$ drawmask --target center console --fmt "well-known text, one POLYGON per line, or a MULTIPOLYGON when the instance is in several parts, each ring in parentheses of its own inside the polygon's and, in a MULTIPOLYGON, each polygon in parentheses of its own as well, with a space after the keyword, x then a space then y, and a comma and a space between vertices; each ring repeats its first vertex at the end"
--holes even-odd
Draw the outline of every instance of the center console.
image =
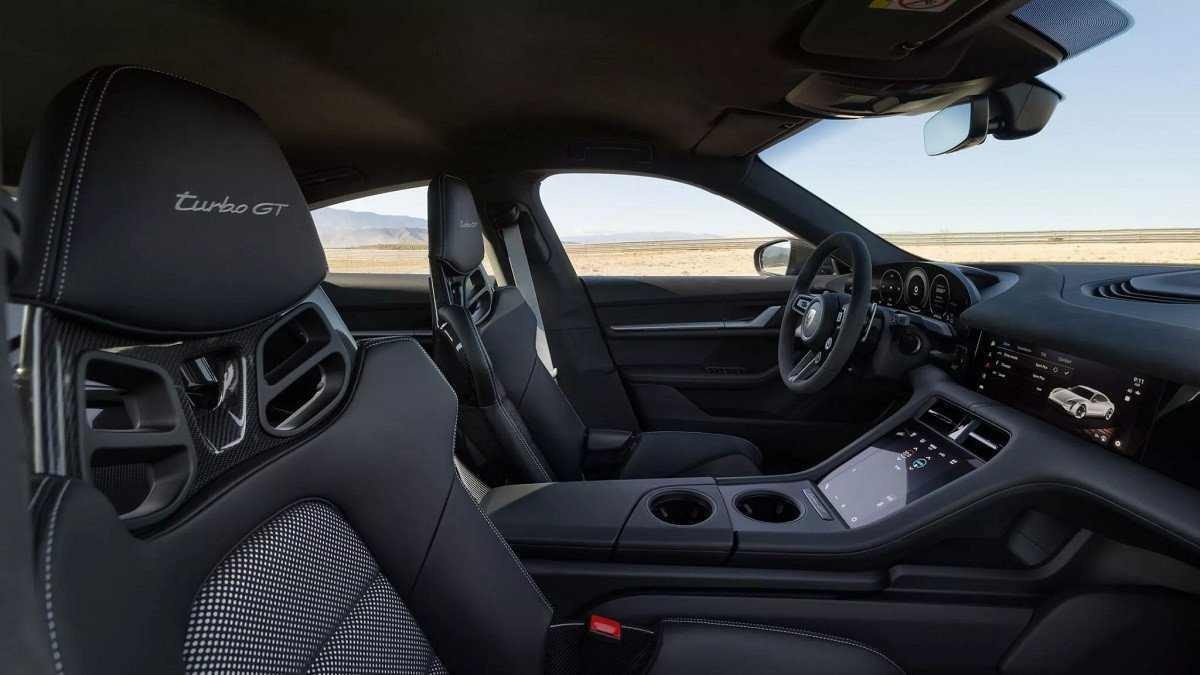
MULTIPOLYGON (((644 575, 653 573, 655 586, 720 587, 744 578, 751 567, 777 584, 808 584, 818 574, 820 589, 843 583, 858 589, 903 588, 915 578, 934 584, 908 562, 918 558, 933 566, 963 553, 954 542, 989 541, 970 550, 998 568, 1047 564, 1066 545, 1057 528, 1044 528, 1026 517, 1034 509, 1069 520, 1082 513, 1090 531, 1128 538, 1172 554, 1200 560, 1200 493, 1114 452, 1105 452, 1076 425, 1068 429, 986 395, 973 383, 963 386, 930 365, 909 374, 913 397, 887 420, 816 466, 795 474, 776 476, 589 481, 505 486, 491 490, 480 505, 540 580, 569 595, 583 574, 612 592, 649 583, 644 575)), ((988 582, 1008 592, 1032 580, 999 572, 988 582)), ((1142 410, 1121 397, 1111 421, 1123 429, 1126 417, 1142 410)), ((1063 383, 1036 379, 1030 374, 1027 381, 1046 388, 1045 400, 1063 383)), ((1072 373, 1088 372, 1088 382, 1102 381, 1075 361, 1072 373)), ((1155 396, 1154 383, 1147 383, 1142 396, 1155 396)), ((1046 416, 1066 416, 1050 406, 1046 416)))
POLYGON ((782 477, 719 481, 710 478, 592 482, 500 487, 489 494, 484 505, 508 540, 528 555, 628 562, 684 562, 697 563, 756 562, 790 554, 801 537, 809 542, 872 525, 979 469, 1002 449, 1010 437, 1001 427, 944 398, 934 397, 888 427, 877 431, 863 447, 830 469, 802 479, 782 477))

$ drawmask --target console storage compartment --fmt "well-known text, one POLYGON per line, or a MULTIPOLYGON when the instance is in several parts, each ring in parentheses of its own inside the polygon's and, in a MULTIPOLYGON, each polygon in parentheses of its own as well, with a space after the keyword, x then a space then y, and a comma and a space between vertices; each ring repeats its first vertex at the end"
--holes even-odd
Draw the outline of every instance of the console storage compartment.
MULTIPOLYGON (((481 504, 508 542, 525 557, 611 561, 627 521, 647 537, 652 530, 667 534, 681 529, 689 532, 706 531, 723 518, 728 533, 728 517, 716 512, 719 500, 712 497, 715 482, 710 478, 682 478, 568 482, 501 486, 491 490, 481 504), (647 497, 665 497, 676 494, 686 494, 705 503, 713 510, 707 518, 692 525, 675 525, 662 521, 652 511, 647 497), (639 517, 633 518, 636 507, 639 517)), ((670 518, 694 516, 685 499, 659 503, 660 511, 670 518)), ((628 542, 634 551, 643 547, 637 535, 628 542)), ((706 555, 712 548, 701 546, 706 555)), ((682 535, 675 535, 677 545, 682 535)))

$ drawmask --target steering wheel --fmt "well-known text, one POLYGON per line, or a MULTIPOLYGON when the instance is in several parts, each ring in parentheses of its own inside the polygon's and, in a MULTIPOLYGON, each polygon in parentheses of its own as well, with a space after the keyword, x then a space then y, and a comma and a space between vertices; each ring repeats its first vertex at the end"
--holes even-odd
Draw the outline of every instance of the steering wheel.
POLYGON ((861 237, 851 232, 838 232, 826 238, 806 261, 798 274, 784 311, 778 345, 779 370, 784 383, 792 392, 810 395, 830 384, 844 367, 862 336, 871 304, 872 266, 869 249, 861 237), (813 293, 811 288, 818 271, 826 259, 838 249, 850 251, 853 270, 852 293, 813 293), (801 349, 796 348, 797 341, 803 345, 801 349))

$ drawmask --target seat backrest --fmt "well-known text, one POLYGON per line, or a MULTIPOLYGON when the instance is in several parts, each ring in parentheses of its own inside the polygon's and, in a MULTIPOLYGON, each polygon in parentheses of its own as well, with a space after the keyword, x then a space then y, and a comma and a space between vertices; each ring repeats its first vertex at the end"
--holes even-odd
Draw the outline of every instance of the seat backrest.
POLYGON ((54 665, 59 673, 372 672, 541 672, 550 606, 458 477, 452 459, 458 407, 452 390, 417 343, 400 338, 355 343, 319 287, 327 267, 313 223, 286 160, 259 118, 237 100, 178 78, 129 66, 95 70, 55 98, 27 156, 21 186, 23 266, 13 298, 28 305, 22 348, 22 384, 30 394, 34 471, 31 487, 38 592, 54 665))
POLYGON ((431 181, 428 193, 431 276, 437 338, 436 359, 455 384, 464 403, 475 408, 519 481, 532 482, 579 480, 587 428, 538 356, 535 343, 538 322, 517 286, 495 287, 482 269, 484 249, 481 219, 469 185, 457 177, 442 174, 431 181))

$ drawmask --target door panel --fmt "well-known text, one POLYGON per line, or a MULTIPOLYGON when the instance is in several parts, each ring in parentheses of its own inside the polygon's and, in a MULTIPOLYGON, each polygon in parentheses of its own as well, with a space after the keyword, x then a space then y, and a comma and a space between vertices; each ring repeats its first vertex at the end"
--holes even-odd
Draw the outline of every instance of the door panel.
POLYGON ((431 346, 432 336, 431 305, 427 275, 409 274, 330 274, 322 286, 356 338, 363 338, 394 335, 410 336, 419 340, 428 350, 431 346))
POLYGON ((594 305, 613 359, 631 393, 636 411, 646 429, 674 429, 727 433, 751 439, 764 451, 768 472, 789 471, 812 464, 858 435, 863 428, 883 412, 895 393, 892 389, 865 387, 854 377, 843 377, 817 395, 801 397, 790 392, 779 379, 776 358, 780 311, 795 278, 789 277, 583 277, 583 282, 594 305))

